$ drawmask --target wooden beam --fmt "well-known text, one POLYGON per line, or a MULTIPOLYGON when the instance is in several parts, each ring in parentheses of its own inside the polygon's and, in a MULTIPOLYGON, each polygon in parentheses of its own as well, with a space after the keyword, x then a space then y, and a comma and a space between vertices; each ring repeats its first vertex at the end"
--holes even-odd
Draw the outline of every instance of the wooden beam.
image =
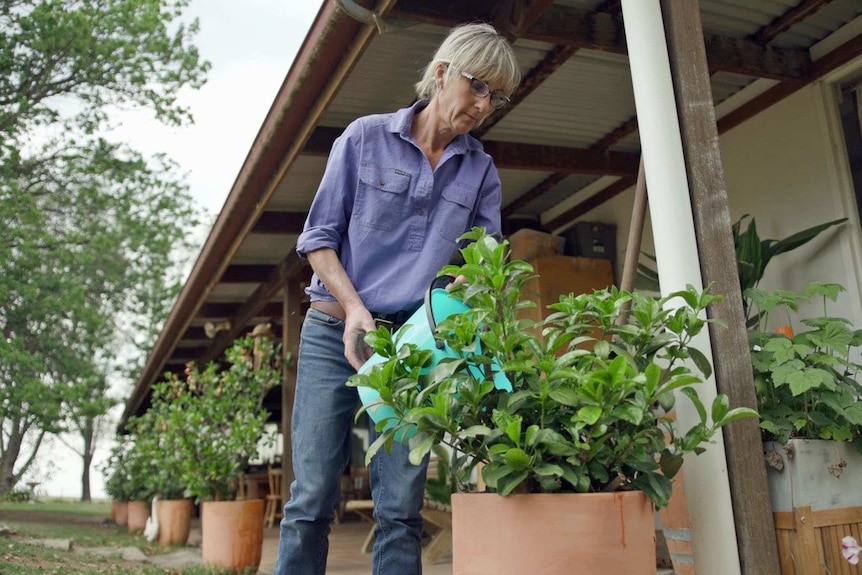
POLYGON ((260 315, 260 311, 268 305, 276 294, 282 289, 286 281, 294 279, 307 268, 308 264, 298 256, 294 250, 290 250, 287 256, 273 271, 268 279, 258 287, 240 307, 234 316, 230 318, 231 326, 228 330, 220 332, 199 360, 200 366, 219 357, 224 350, 238 337, 252 320, 260 315))
POLYGON ((260 283, 266 280, 271 274, 275 267, 271 265, 235 265, 227 267, 219 280, 219 283, 260 283))
POLYGON ((514 215, 518 210, 541 196, 545 193, 550 190, 566 178, 567 174, 558 172, 552 174, 530 190, 517 198, 509 204, 500 212, 503 219, 514 215))
POLYGON ((531 0, 527 2, 520 0, 497 0, 493 9, 495 16, 492 22, 497 28, 510 42, 514 42, 526 30, 552 5, 553 0, 531 0))
POLYGON ((335 140, 343 133, 344 129, 333 127, 317 126, 311 134, 301 152, 304 155, 322 157, 328 157, 332 146, 335 140))
MULTIPOLYGON (((524 39, 541 41, 556 45, 561 45, 626 54, 623 24, 614 13, 584 10, 579 8, 554 4, 544 11, 531 27, 518 36, 524 39)), ((767 47, 750 40, 736 39, 714 35, 710 35, 707 44, 707 56, 711 70, 741 73, 758 77, 778 79, 801 79, 805 77, 810 60, 807 50, 767 47)), ((449 27, 474 20, 491 21, 492 17, 490 3, 461 0, 438 0, 431 2, 424 0, 400 0, 389 14, 398 19, 449 27)))
POLYGON ((560 214, 551 220, 542 223, 546 229, 553 230, 562 227, 614 197, 635 185, 637 180, 636 175, 622 178, 613 184, 591 196, 582 202, 560 214))
POLYGON ((256 234, 288 235, 298 235, 302 232, 307 214, 306 212, 267 211, 262 213, 258 220, 249 232, 256 234))
POLYGON ((805 81, 795 82, 784 82, 773 87, 747 103, 726 115, 717 122, 720 134, 742 123, 790 95, 828 74, 843 65, 862 55, 862 35, 859 35, 839 46, 816 61, 812 63, 810 76, 805 81))
POLYGON ((622 124, 605 136, 592 147, 596 149, 603 150, 609 149, 613 145, 635 132, 638 128, 638 121, 637 116, 634 116, 622 124))
MULTIPOLYGON (((199 326, 189 326, 183 334, 179 341, 198 340, 207 340, 211 339, 207 336, 203 327, 199 326)), ((280 320, 273 323, 273 330, 280 329, 281 325, 280 320)), ((236 309, 238 309, 240 305, 235 305, 236 309)))
POLYGON ((283 326, 282 334, 284 361, 283 375, 281 395, 282 409, 281 427, 283 435, 283 446, 282 466, 284 478, 283 484, 283 491, 284 501, 289 500, 289 487, 295 477, 292 465, 291 430, 293 408, 296 389, 297 363, 301 326, 303 320, 302 299, 302 291, 300 282, 290 279, 284 284, 283 314, 282 318, 283 326))
POLYGON ((796 6, 791 8, 751 35, 749 39, 759 44, 766 44, 772 41, 776 37, 789 29, 796 24, 803 21, 833 0, 805 0, 796 6))
MULTIPOLYGON (((232 318, 236 316, 241 308, 241 304, 237 303, 204 303, 194 317, 194 319, 199 321, 210 320, 223 320, 232 318)), ((279 317, 282 312, 280 302, 269 302, 259 309, 256 317, 279 317)))
MULTIPOLYGON (((719 392, 728 396, 731 406, 757 408, 757 403, 737 269, 731 219, 722 164, 699 8, 689 0, 661 0, 673 83, 678 110, 687 177, 691 198, 703 285, 711 285, 714 293, 722 295, 723 299, 708 306, 708 316, 721 319, 727 325, 710 324, 709 328, 716 385, 719 392)), ((780 572, 777 547, 758 420, 750 417, 732 423, 722 428, 741 571, 743 575, 773 575, 780 572)))
POLYGON ((482 142, 485 149, 494 159, 497 169, 506 169, 544 171, 550 171, 568 174, 622 175, 631 175, 637 173, 639 158, 638 154, 572 148, 493 141, 482 142))
POLYGON ((729 38, 708 33, 705 38, 709 69, 715 71, 720 71, 776 80, 799 80, 808 77, 811 62, 809 53, 805 50, 777 48, 768 46, 762 46, 749 40, 729 38))

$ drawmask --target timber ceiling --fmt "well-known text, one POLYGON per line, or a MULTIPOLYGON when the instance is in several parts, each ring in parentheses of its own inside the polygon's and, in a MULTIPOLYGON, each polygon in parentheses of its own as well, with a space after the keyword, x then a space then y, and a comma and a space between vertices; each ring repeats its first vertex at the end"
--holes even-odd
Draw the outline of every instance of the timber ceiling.
MULTIPOLYGON (((378 0, 382 33, 349 17, 327 0, 283 84, 217 221, 128 402, 123 420, 148 408, 149 386, 166 371, 181 371, 186 362, 218 359, 227 345, 258 322, 269 321, 281 333, 283 285, 307 282, 311 271, 295 256, 294 244, 321 176, 331 144, 349 122, 363 114, 393 111, 413 102, 412 85, 450 27, 463 22, 488 21, 509 32, 525 77, 508 108, 493 115, 476 133, 496 162, 503 183, 503 221, 531 219, 548 231, 560 232, 596 206, 634 185, 640 160, 637 124, 619 0, 378 0), (207 336, 205 325, 230 324, 212 338, 207 336)), ((703 0, 699 2, 719 133, 724 132, 862 54, 862 0, 703 0)), ((274 390, 268 405, 276 422, 281 420, 280 390, 274 390)))

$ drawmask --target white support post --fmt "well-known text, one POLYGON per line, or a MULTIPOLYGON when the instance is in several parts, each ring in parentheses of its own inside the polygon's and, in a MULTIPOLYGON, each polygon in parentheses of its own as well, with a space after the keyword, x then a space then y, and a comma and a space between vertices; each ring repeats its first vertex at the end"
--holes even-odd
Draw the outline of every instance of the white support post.
MULTIPOLYGON (((648 197, 662 295, 683 289, 689 284, 700 290, 702 283, 692 210, 666 41, 659 0, 621 0, 644 164, 649 192, 648 197)), ((687 456, 683 469, 697 575, 735 575, 740 573, 740 568, 723 440, 720 434, 701 456, 687 456)), ((700 419, 686 398, 679 396, 676 407, 678 426, 687 430, 700 419)), ((697 388, 698 394, 708 411, 717 393, 714 378, 697 388)), ((712 360, 709 333, 705 329, 693 344, 712 360)))

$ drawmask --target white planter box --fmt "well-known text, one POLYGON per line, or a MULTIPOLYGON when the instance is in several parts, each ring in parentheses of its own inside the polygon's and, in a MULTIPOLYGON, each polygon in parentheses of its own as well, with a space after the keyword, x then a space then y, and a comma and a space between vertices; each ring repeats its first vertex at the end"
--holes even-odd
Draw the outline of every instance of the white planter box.
POLYGON ((782 575, 820 575, 824 573, 862 573, 857 566, 850 566, 841 554, 841 539, 847 535, 857 536, 862 530, 862 455, 851 444, 819 440, 791 440, 785 445, 769 441, 763 445, 767 461, 783 465, 783 470, 767 463, 767 474, 777 536, 782 575))

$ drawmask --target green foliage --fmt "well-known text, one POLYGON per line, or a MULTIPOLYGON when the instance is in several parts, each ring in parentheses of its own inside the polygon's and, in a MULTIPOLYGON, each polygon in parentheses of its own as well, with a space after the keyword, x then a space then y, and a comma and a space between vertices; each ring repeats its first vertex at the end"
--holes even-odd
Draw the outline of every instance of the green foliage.
POLYGON ((175 163, 160 155, 148 159, 125 145, 110 140, 111 114, 121 109, 146 109, 164 122, 175 125, 190 121, 190 114, 176 100, 180 88, 201 86, 208 66, 191 43, 198 25, 181 26, 178 19, 188 0, 103 0, 94 3, 71 0, 0 0, 0 137, 0 326, 0 431, 5 449, 0 454, 0 494, 14 486, 31 465, 46 433, 74 432, 83 437, 85 465, 93 453, 99 421, 115 401, 106 394, 108 374, 134 378, 184 278, 183 262, 193 251, 189 235, 201 218, 175 163))
POLYGON ((690 342, 708 324, 703 310, 717 297, 689 289, 658 300, 613 289, 588 294, 563 296, 542 324, 519 318, 519 310, 532 304, 521 298, 521 288, 534 272, 524 261, 508 261, 508 246, 477 229, 465 236, 475 241, 462 250, 465 265, 446 267, 440 274, 463 275, 467 283, 451 287, 451 293, 471 306, 467 312, 452 315, 438 325, 438 334, 459 357, 429 366, 430 352, 394 342, 386 329, 374 331, 365 338, 386 361, 350 379, 349 385, 370 387, 380 392, 380 403, 391 406, 398 415, 395 426, 382 434, 369 450, 369 457, 411 427, 416 431, 409 439, 412 461, 417 462, 437 443, 451 447, 450 467, 462 489, 470 489, 469 478, 477 464, 483 463, 482 476, 489 489, 504 495, 514 492, 594 492, 627 489, 643 490, 658 507, 666 505, 671 493, 671 482, 687 452, 699 453, 720 427, 740 417, 757 415, 750 409, 729 409, 726 396, 718 396, 708 412, 692 388, 703 379, 688 366, 694 365, 709 376, 710 364, 690 342), (668 414, 678 394, 692 402, 701 421, 685 433, 678 430, 668 414), (511 393, 494 389, 494 365, 500 366, 514 386, 511 393), (626 322, 618 322, 630 304, 632 310, 626 322), (541 327, 543 339, 530 330, 541 327))
POLYGON ((791 438, 851 441, 862 451, 862 388, 857 379, 861 366, 850 358, 859 357, 862 340, 862 330, 854 330, 847 319, 827 316, 826 299, 834 301, 844 288, 837 284, 811 283, 804 292, 748 290, 747 295, 758 310, 759 323, 749 336, 754 377, 764 439, 785 442, 791 438), (772 312, 781 313, 787 325, 800 327, 793 336, 768 332, 765 327, 772 312), (814 298, 823 298, 823 316, 796 320, 800 303, 807 302, 814 298))
POLYGON ((153 470, 151 461, 147 453, 139 448, 136 436, 132 435, 119 436, 108 458, 101 468, 105 481, 105 491, 108 496, 117 501, 127 501, 131 500, 144 501, 149 500, 155 493, 149 477, 153 470))
POLYGON ((281 383, 281 346, 268 338, 248 336, 237 340, 224 354, 228 367, 221 369, 213 362, 201 371, 190 365, 183 380, 173 375, 154 386, 151 409, 159 438, 151 443, 158 448, 148 450, 162 473, 169 474, 165 479, 185 487, 185 493, 200 500, 222 500, 235 498, 238 477, 247 466, 248 460, 257 453, 258 445, 264 435, 264 426, 270 414, 260 406, 269 390, 281 383))
MULTIPOLYGON (((844 223, 847 217, 817 225, 795 233, 781 240, 769 239, 761 239, 757 231, 756 220, 752 216, 746 230, 741 229, 743 222, 751 216, 745 214, 733 224, 732 229, 741 289, 743 296, 744 315, 749 328, 758 323, 758 318, 751 315, 752 302, 745 294, 747 290, 756 288, 765 273, 767 265, 776 256, 796 249, 812 240, 828 228, 844 223)), ((651 291, 659 291, 658 273, 649 266, 639 263, 637 282, 639 288, 651 291)), ((648 258, 655 261, 655 257, 647 254, 648 258)))

